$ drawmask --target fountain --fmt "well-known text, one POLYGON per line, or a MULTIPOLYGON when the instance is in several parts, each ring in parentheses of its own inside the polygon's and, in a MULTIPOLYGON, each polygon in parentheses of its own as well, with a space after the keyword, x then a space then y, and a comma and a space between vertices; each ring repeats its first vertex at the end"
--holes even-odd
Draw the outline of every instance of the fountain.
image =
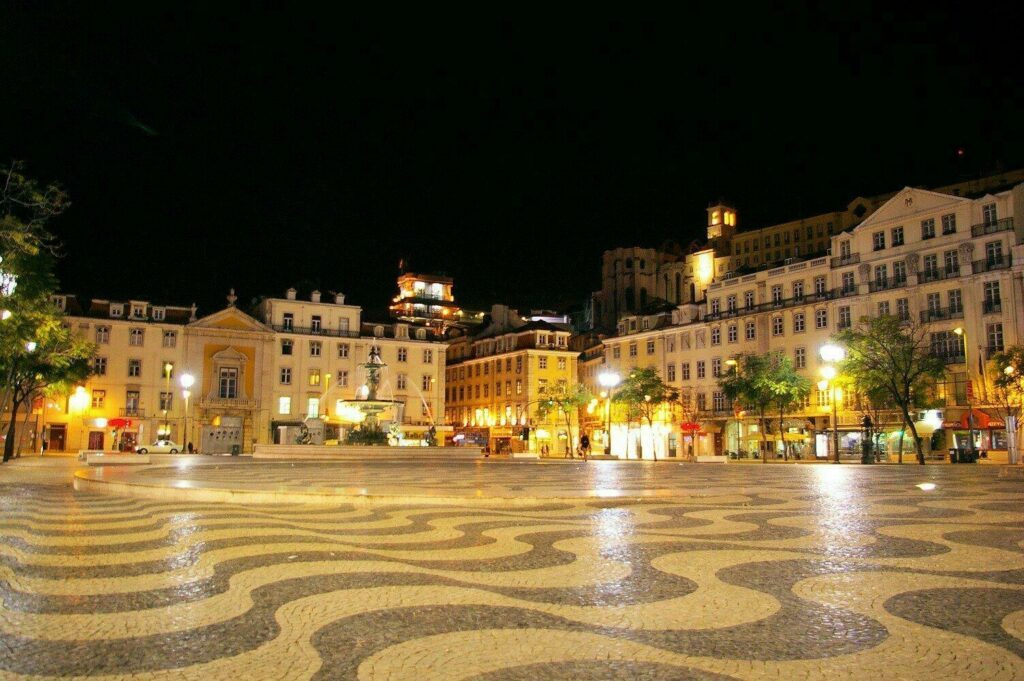
POLYGON ((340 400, 341 411, 349 416, 351 420, 358 422, 360 426, 349 433, 346 442, 350 444, 373 445, 388 445, 388 433, 382 429, 379 418, 380 414, 390 408, 394 408, 397 412, 395 421, 401 421, 401 410, 404 405, 404 401, 377 398, 381 379, 381 373, 387 366, 381 358, 379 348, 375 345, 370 348, 368 361, 358 366, 366 370, 367 376, 366 383, 361 390, 361 397, 351 400, 340 400), (357 413, 359 418, 353 418, 357 413))

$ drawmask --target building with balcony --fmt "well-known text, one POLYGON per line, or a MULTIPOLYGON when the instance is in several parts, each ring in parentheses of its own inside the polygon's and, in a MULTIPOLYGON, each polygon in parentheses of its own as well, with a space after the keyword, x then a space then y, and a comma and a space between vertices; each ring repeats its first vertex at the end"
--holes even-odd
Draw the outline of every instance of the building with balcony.
MULTIPOLYGON (((516 311, 496 304, 490 313, 490 324, 479 333, 452 338, 448 348, 446 374, 446 421, 454 427, 453 438, 487 447, 494 452, 530 452, 562 455, 569 440, 566 424, 551 415, 546 417, 538 414, 538 405, 552 394, 575 386, 578 380, 577 359, 579 352, 570 348, 571 329, 568 325, 524 318, 516 311)), ((577 437, 578 419, 573 421, 573 438, 577 437)))
MULTIPOLYGON (((646 433, 622 423, 612 425, 612 453, 631 456, 654 449, 659 457, 691 451, 698 455, 730 452, 758 456, 761 437, 750 417, 737 417, 717 384, 728 360, 745 354, 781 351, 813 382, 820 367, 819 350, 834 334, 865 316, 893 315, 909 323, 926 324, 933 352, 946 360, 949 370, 946 381, 935 387, 945 406, 936 448, 964 443, 967 432, 957 426, 967 413, 967 394, 973 395, 975 408, 988 402, 986 358, 1005 347, 1024 342, 1024 290, 1022 286, 1024 247, 1024 183, 1003 190, 972 197, 908 187, 892 195, 855 226, 827 238, 832 255, 800 259, 741 275, 719 273, 721 258, 715 257, 702 297, 676 306, 672 313, 630 314, 617 319, 615 336, 604 339, 604 364, 592 371, 613 371, 624 376, 634 367, 652 366, 682 394, 680 409, 688 405, 701 429, 687 434, 680 431, 681 414, 668 415, 659 433, 646 433)), ((784 437, 795 456, 822 457, 827 450, 826 432, 831 427, 829 393, 819 392, 786 420, 784 437)), ((856 409, 856 394, 840 397, 839 423, 844 449, 854 452, 862 415, 856 409)), ((978 449, 998 449, 1001 436, 995 426, 978 439, 978 449)))

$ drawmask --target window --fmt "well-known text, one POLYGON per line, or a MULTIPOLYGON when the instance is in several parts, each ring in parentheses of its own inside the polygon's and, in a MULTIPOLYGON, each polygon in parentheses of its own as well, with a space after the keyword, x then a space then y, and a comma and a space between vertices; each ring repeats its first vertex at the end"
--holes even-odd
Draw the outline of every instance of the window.
POLYGON ((488 362, 484 362, 482 366, 483 366, 483 375, 485 376, 489 375, 490 371, 490 363, 488 362))
POLYGON ((670 382, 676 382, 676 367, 674 363, 669 363, 667 366, 667 380, 670 382))
POLYGON ((523 387, 521 379, 517 379, 515 383, 515 394, 517 395, 521 395, 522 393, 522 387, 523 387))
POLYGON ((309 345, 310 355, 312 357, 317 357, 321 356, 322 348, 322 341, 310 341, 309 345))
POLYGON ((907 276, 906 263, 902 261, 898 261, 893 264, 894 285, 900 286, 906 284, 907 276))
POLYGON ((720 328, 716 327, 711 330, 711 345, 720 345, 721 341, 721 332, 720 328))
POLYGON ((523 357, 521 356, 517 356, 516 359, 516 373, 522 373, 523 361, 523 357))
POLYGON ((655 353, 655 342, 652 338, 646 341, 646 351, 649 356, 655 353))
POLYGON ((819 309, 815 311, 815 323, 817 329, 822 329, 827 328, 827 309, 819 309))
POLYGON ((293 341, 289 339, 281 339, 281 355, 293 355, 293 341))
POLYGON ((744 294, 744 304, 746 308, 751 308, 754 304, 754 291, 746 291, 744 294))
POLYGON ((921 224, 922 238, 924 240, 935 238, 935 220, 931 218, 929 219, 922 220, 921 224))
POLYGON ((944 262, 945 270, 947 275, 954 275, 959 273, 959 269, 958 250, 949 250, 944 253, 944 262))
POLYGON ((1001 352, 1004 350, 1003 327, 1002 323, 987 324, 986 331, 988 345, 988 349, 993 352, 1001 352))
POLYGON ((218 396, 223 399, 235 399, 238 395, 238 369, 234 367, 224 367, 220 368, 218 396))
POLYGON ((923 262, 923 270, 926 278, 937 278, 938 276, 937 255, 933 254, 924 255, 923 262))
POLYGON ((278 402, 278 414, 291 414, 291 396, 280 396, 278 402))
POLYGON ((105 390, 92 390, 92 409, 100 409, 104 408, 105 398, 105 390))
POLYGON ((548 358, 545 356, 540 356, 538 359, 538 369, 547 369, 548 358))
POLYGON ((293 313, 283 313, 283 330, 288 331, 292 330, 294 327, 294 318, 293 313))
POLYGON ((320 315, 313 315, 311 318, 311 327, 310 329, 311 333, 318 334, 322 331, 322 319, 320 315))
POLYGON ((320 369, 314 369, 309 369, 308 376, 308 386, 319 386, 321 383, 321 373, 320 369))
POLYGON ((129 344, 133 346, 142 346, 144 343, 144 329, 135 327, 130 329, 129 334, 129 344))
POLYGON ((826 278, 823 276, 816 276, 814 279, 814 290, 816 295, 821 295, 825 293, 826 289, 826 278))
POLYGON ((98 344, 108 344, 110 339, 110 327, 101 325, 96 327, 95 334, 95 342, 98 344))
POLYGON ((118 318, 122 316, 123 312, 123 305, 118 304, 114 304, 110 306, 109 313, 111 317, 118 318))
POLYGON ((721 374, 721 369, 722 363, 720 358, 712 358, 712 376, 718 378, 721 374))
POLYGON ((873 233, 872 238, 873 246, 873 250, 876 251, 885 250, 885 235, 883 231, 873 233))
POLYGON ((128 359, 128 377, 141 377, 141 360, 137 359, 128 359))
POLYGON ((140 397, 139 391, 133 390, 128 390, 126 393, 125 407, 127 415, 137 415, 139 411, 140 397))
POLYGON ((711 300, 711 314, 718 314, 720 310, 720 302, 718 298, 711 300))
POLYGON ((729 324, 727 331, 727 337, 729 343, 736 343, 738 340, 738 326, 735 324, 729 324))
POLYGON ((797 281, 792 283, 793 298, 796 300, 803 300, 804 296, 804 281, 797 281))
POLYGON ((756 324, 752 321, 747 321, 745 324, 745 339, 748 341, 752 341, 756 339, 756 324))
POLYGON ((706 397, 705 393, 698 393, 696 396, 696 402, 698 411, 706 411, 706 397))
POLYGON ((319 416, 319 411, 320 397, 309 397, 307 400, 307 417, 315 418, 315 417, 319 416))
POLYGON ((904 230, 902 226, 892 228, 891 234, 892 244, 894 247, 904 245, 904 230))
POLYGON ((614 359, 620 359, 621 357, 621 348, 619 345, 615 345, 612 349, 612 355, 614 359))
POLYGON ((951 331, 936 332, 931 334, 931 347, 932 353, 941 357, 948 359, 964 358, 964 348, 962 337, 957 335, 951 331))
POLYGON ((488 398, 490 394, 489 387, 490 383, 483 385, 483 396, 484 398, 488 398))
POLYGON ((689 381, 691 376, 690 373, 690 362, 685 362, 680 364, 681 370, 681 377, 683 381, 689 381))
POLYGON ((407 362, 407 349, 404 347, 399 347, 397 350, 397 362, 407 362))
POLYGON ((165 317, 165 312, 164 308, 158 308, 154 307, 152 310, 153 319, 157 321, 162 321, 165 317))
POLYGON ((288 367, 282 367, 280 370, 280 383, 283 385, 290 385, 292 377, 292 369, 288 367))
POLYGON ((984 283, 984 299, 986 303, 999 303, 1001 299, 1000 293, 1000 285, 998 281, 990 281, 984 283))
POLYGON ((732 312, 736 311, 737 299, 736 295, 729 295, 727 298, 727 311, 732 312))
POLYGON ((900 321, 909 321, 910 319, 909 303, 907 298, 900 298, 896 300, 897 316, 900 321))
POLYGON ((805 329, 805 313, 795 313, 793 316, 793 327, 794 333, 802 333, 805 329))
POLYGON ((941 217, 942 229, 942 234, 947 235, 956 233, 956 214, 948 214, 941 217))
POLYGON ((989 265, 999 264, 1002 259, 1002 242, 1000 241, 987 242, 985 247, 986 251, 986 260, 989 265))
POLYGON ((337 378, 337 385, 340 387, 348 387, 348 377, 349 375, 347 370, 338 371, 337 378))
POLYGON ((962 313, 963 310, 961 289, 953 289, 948 292, 949 313, 962 313))
POLYGON ((840 306, 838 309, 838 328, 839 330, 850 328, 852 324, 851 317, 851 310, 849 306, 840 306))
POLYGON ((783 320, 781 316, 777 316, 772 318, 772 336, 782 336, 784 332, 783 327, 783 320))
POLYGON ((794 349, 794 362, 795 368, 801 369, 806 367, 806 348, 800 347, 794 349))
POLYGON ((399 373, 396 377, 396 389, 405 391, 407 388, 407 376, 403 373, 399 373))
POLYGON ((716 411, 723 411, 726 409, 726 405, 725 396, 723 392, 719 391, 715 391, 713 394, 713 409, 716 411))
POLYGON ((705 378, 705 360, 698 360, 696 363, 696 368, 697 378, 701 379, 705 378))
POLYGON ((338 349, 338 358, 344 359, 349 357, 350 347, 349 343, 339 343, 337 347, 338 349))
POLYGON ((93 373, 100 376, 106 375, 107 371, 107 357, 94 357, 92 362, 93 368, 93 373))
POLYGON ((773 303, 781 303, 783 298, 782 297, 782 285, 774 285, 771 289, 771 299, 773 303))
MULTIPOLYGON (((421 378, 421 389, 424 393, 428 392, 431 388, 433 381, 432 375, 428 374, 423 374, 421 378)), ((477 386, 477 393, 479 393, 479 386, 477 386)))
POLYGON ((162 347, 168 348, 172 348, 176 347, 176 337, 177 335, 175 331, 165 330, 162 337, 162 347))
POLYGON ((159 400, 159 409, 162 411, 172 411, 172 397, 173 393, 169 392, 161 392, 159 400))
POLYGON ((854 272, 844 272, 842 275, 842 294, 851 294, 855 293, 854 272))
POLYGON ((637 344, 632 342, 629 346, 629 357, 633 358, 637 357, 637 344))
POLYGON ((890 316, 890 301, 880 301, 878 304, 878 316, 890 316))
MULTIPOLYGON (((433 364, 433 349, 424 349, 423 352, 423 364, 433 364)), ((477 370, 479 373, 479 365, 477 370)))
POLYGON ((512 393, 511 392, 511 381, 506 381, 505 384, 505 396, 510 397, 512 393))
POLYGON ((996 204, 994 203, 984 205, 982 209, 983 217, 983 224, 987 226, 994 225, 998 223, 996 204))
POLYGON ((567 366, 567 362, 566 358, 562 357, 561 357, 559 358, 558 359, 558 370, 562 371, 566 370, 567 366))
POLYGON ((929 293, 926 297, 926 305, 929 312, 934 313, 939 312, 941 308, 941 301, 939 293, 929 293))

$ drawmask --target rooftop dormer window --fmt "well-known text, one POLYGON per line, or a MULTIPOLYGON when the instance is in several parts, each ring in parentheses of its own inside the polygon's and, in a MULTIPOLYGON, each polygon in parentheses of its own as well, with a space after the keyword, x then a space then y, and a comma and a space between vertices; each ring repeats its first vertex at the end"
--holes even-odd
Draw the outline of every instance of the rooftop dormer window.
POLYGON ((152 313, 153 319, 157 321, 161 321, 165 319, 165 308, 160 308, 154 307, 152 313))
POLYGON ((109 311, 110 317, 119 318, 123 316, 124 309, 122 304, 111 304, 109 311))
POLYGON ((136 319, 140 319, 145 317, 145 305, 134 305, 134 303, 131 307, 131 316, 136 319))

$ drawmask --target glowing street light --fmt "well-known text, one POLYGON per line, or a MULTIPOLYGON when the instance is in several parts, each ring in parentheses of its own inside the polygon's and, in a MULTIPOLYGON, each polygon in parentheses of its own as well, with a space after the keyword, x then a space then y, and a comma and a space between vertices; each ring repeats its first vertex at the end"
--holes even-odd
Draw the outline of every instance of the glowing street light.
POLYGON ((606 395, 606 453, 611 455, 611 405, 612 391, 621 381, 621 377, 618 373, 610 371, 599 372, 598 379, 599 384, 607 389, 602 395, 606 395))
POLYGON ((973 392, 970 379, 971 365, 969 360, 968 339, 966 327, 958 326, 952 330, 958 336, 962 338, 964 349, 964 359, 968 380, 967 391, 968 413, 969 441, 969 450, 971 453, 971 459, 976 461, 976 452, 974 435, 973 392))
POLYGON ((821 359, 827 363, 820 371, 823 379, 819 384, 819 390, 823 391, 831 387, 830 399, 832 408, 832 423, 833 435, 834 463, 840 463, 840 449, 838 425, 838 414, 836 392, 836 378, 838 373, 833 363, 844 361, 846 354, 845 349, 838 345, 830 343, 820 347, 819 354, 821 359))
POLYGON ((11 318, 13 314, 10 309, 3 309, 0 313, 0 321, 5 321, 11 318))
POLYGON ((187 426, 187 422, 189 403, 189 399, 191 396, 191 388, 195 381, 194 376, 188 373, 183 373, 178 380, 182 388, 182 395, 184 402, 183 429, 183 437, 184 441, 182 444, 186 449, 190 440, 187 426))

